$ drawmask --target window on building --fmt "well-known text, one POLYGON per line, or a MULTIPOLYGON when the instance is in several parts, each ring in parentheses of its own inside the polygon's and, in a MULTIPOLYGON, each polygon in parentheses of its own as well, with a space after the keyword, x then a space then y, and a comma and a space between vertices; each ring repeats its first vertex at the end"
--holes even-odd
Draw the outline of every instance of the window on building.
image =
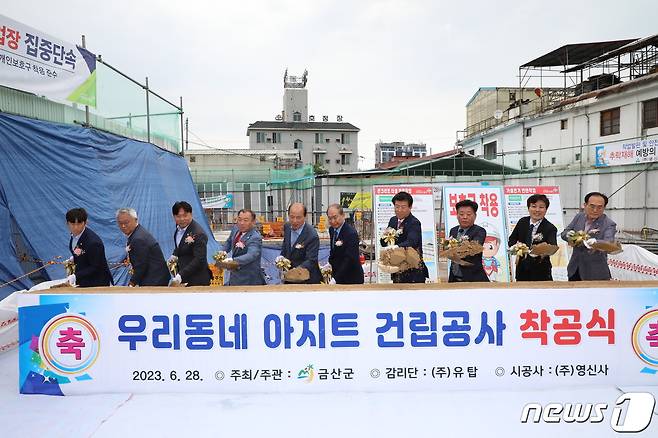
POLYGON ((324 161, 324 154, 320 153, 315 153, 315 158, 314 163, 317 165, 322 165, 324 161))
POLYGON ((294 112, 293 115, 293 121, 296 122, 301 122, 301 113, 299 112, 294 112))
POLYGON ((325 162, 328 166, 331 162, 331 160, 330 159, 326 159, 325 162))
POLYGON ((272 135, 272 143, 281 143, 281 133, 277 132, 273 132, 272 135))
POLYGON ((326 143, 330 143, 331 139, 330 138, 326 138, 325 141, 326 143))
POLYGON ((294 142, 294 149, 302 150, 301 149, 303 148, 303 144, 302 140, 298 139, 297 138, 294 142))
POLYGON ((616 108, 600 112, 600 135, 603 136, 618 134, 620 131, 620 108, 616 108))
POLYGON ((323 143, 324 137, 323 133, 315 133, 315 144, 319 144, 323 143))
POLYGON ((581 157, 581 154, 580 153, 576 153, 575 156, 575 161, 580 161, 581 157))
POLYGON ((394 156, 395 152, 393 151, 383 151, 381 154, 381 162, 388 162, 392 160, 394 156))
POLYGON ((568 119, 562 119, 560 122, 560 129, 562 130, 564 130, 568 129, 568 119))
POLYGON ((495 159, 497 154, 497 143, 498 142, 494 141, 483 145, 485 146, 484 147, 484 151, 485 159, 492 160, 490 159, 495 159))
POLYGON ((532 128, 526 128, 525 131, 525 135, 526 137, 530 137, 532 134, 532 128))
POLYGON ((336 160, 336 164, 340 164, 341 163, 341 159, 336 159, 335 162, 336 160))
POLYGON ((341 165, 349 165, 350 163, 350 155, 352 154, 341 154, 341 165))
POLYGON ((552 157, 551 160, 551 164, 556 164, 556 157, 552 157))
POLYGON ((532 161, 532 166, 535 167, 537 166, 537 161, 538 160, 534 159, 532 161))
POLYGON ((259 143, 264 143, 265 141, 265 133, 259 132, 257 132, 256 135, 256 142, 259 143))
POLYGON ((516 100, 516 92, 514 91, 510 91, 509 94, 509 101, 511 102, 515 102, 516 100))
POLYGON ((340 143, 341 141, 341 139, 340 138, 336 138, 335 141, 336 143, 340 143))
POLYGON ((192 163, 196 162, 196 156, 191 155, 189 158, 190 163, 192 163))
POLYGON ((344 144, 349 144, 350 142, 350 137, 349 133, 342 133, 341 136, 341 143, 344 144))
POLYGON ((651 99, 653 100, 643 101, 643 108, 642 129, 648 129, 658 127, 658 99, 651 99))

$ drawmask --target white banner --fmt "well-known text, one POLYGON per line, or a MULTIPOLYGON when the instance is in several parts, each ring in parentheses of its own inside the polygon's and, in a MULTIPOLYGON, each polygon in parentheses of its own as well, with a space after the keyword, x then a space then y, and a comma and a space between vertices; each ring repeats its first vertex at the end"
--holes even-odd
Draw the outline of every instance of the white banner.
POLYGON ((73 102, 96 107, 96 58, 92 53, 76 45, 59 39, 0 14, 0 85, 30 92, 59 102, 73 102))
POLYGON ((202 205, 203 209, 222 208, 233 208, 233 194, 224 194, 210 197, 200 198, 202 205))
POLYGON ((451 292, 439 289, 391 291, 357 290, 334 292, 285 292, 149 293, 148 287, 125 293, 19 294, 19 386, 21 393, 63 395, 109 392, 284 392, 488 389, 510 390, 550 388, 575 385, 616 386, 654 385, 658 382, 658 311, 655 287, 633 288, 617 286, 608 288, 524 289, 463 289, 451 292))
POLYGON ((624 244, 622 253, 612 255, 608 255, 608 263, 611 273, 613 279, 625 281, 637 281, 658 280, 658 255, 654 254, 639 246, 630 244, 624 244))
MULTIPOLYGON (((567 269, 568 261, 568 244, 559 237, 564 228, 563 217, 559 186, 504 186, 505 196, 506 213, 509 233, 511 234, 519 219, 529 215, 527 205, 527 199, 534 194, 543 194, 548 197, 550 204, 545 218, 557 227, 557 242, 559 249, 555 255, 551 256, 552 272, 552 277, 554 281, 568 281, 567 269)), ((510 258, 512 278, 514 278, 515 267, 514 258, 510 258)))
MULTIPOLYGON (((436 223, 434 204, 433 187, 429 185, 373 185, 373 198, 374 220, 376 231, 373 240, 375 244, 375 252, 377 261, 381 248, 380 237, 383 231, 388 225, 389 221, 395 214, 392 198, 399 192, 404 191, 410 193, 413 198, 412 214, 421 222, 423 249, 423 260, 428 269, 430 282, 437 282, 438 277, 436 223)), ((379 271, 377 277, 379 283, 391 283, 390 274, 379 271)))
POLYGON ((443 195, 445 234, 448 239, 450 229, 458 224, 455 206, 460 200, 469 199, 475 201, 478 205, 476 224, 486 229, 487 237, 483 247, 483 266, 490 281, 503 282, 510 282, 509 261, 507 250, 507 241, 508 237, 505 218, 505 213, 503 192, 501 187, 485 186, 459 185, 461 186, 445 186, 443 195))
POLYGON ((638 139, 626 141, 609 143, 595 146, 596 167, 606 167, 610 166, 634 164, 658 161, 658 136, 651 136, 644 139, 638 139))

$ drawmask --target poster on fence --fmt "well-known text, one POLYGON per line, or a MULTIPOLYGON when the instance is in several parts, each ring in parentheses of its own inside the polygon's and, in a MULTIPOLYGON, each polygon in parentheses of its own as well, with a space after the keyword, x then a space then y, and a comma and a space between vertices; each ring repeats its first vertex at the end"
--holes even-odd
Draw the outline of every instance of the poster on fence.
POLYGON ((0 15, 0 81, 0 85, 29 92, 60 102, 75 102, 96 108, 96 56, 80 46, 64 41, 5 16, 0 15))
POLYGON ((508 237, 505 216, 504 200, 502 187, 486 186, 461 185, 459 186, 445 186, 443 195, 444 209, 445 235, 448 236, 451 228, 458 225, 457 214, 455 206, 460 200, 469 199, 476 202, 479 206, 475 223, 485 229, 487 234, 483 247, 482 257, 484 270, 490 281, 499 282, 510 282, 509 259, 507 249, 507 241, 508 237))
MULTIPOLYGON (((545 217, 550 222, 557 228, 557 242, 559 249, 555 255, 551 256, 552 272, 552 277, 554 281, 567 281, 568 277, 567 273, 568 257, 567 243, 560 238, 560 234, 564 229, 563 217, 560 194, 560 190, 558 186, 504 186, 507 223, 509 233, 511 234, 519 219, 528 215, 527 199, 534 194, 542 194, 547 196, 550 204, 545 217)), ((514 278, 515 267, 514 258, 510 258, 512 278, 514 278)))
POLYGON ((583 288, 368 290, 348 289, 331 292, 280 291, 196 293, 170 287, 168 294, 140 287, 138 292, 26 293, 18 295, 19 355, 18 387, 23 394, 71 395, 110 392, 143 393, 172 392, 245 393, 355 391, 533 390, 558 387, 655 385, 658 359, 655 328, 658 324, 655 287, 636 288, 619 284, 609 288, 583 288))
MULTIPOLYGON (((389 219, 395 215, 392 199, 398 192, 404 191, 410 193, 413 198, 412 214, 420 221, 422 230, 423 254, 423 260, 428 269, 430 282, 437 282, 438 274, 437 257, 438 251, 437 247, 436 222, 434 204, 433 187, 429 185, 373 185, 375 236, 372 236, 377 260, 381 249, 380 237, 384 229, 388 226, 389 219)), ((391 283, 390 274, 380 271, 377 273, 378 283, 391 283)))

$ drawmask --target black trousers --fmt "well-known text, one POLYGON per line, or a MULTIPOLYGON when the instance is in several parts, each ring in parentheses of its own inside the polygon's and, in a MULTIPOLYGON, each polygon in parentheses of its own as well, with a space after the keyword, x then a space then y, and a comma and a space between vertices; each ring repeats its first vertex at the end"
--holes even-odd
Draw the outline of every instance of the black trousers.
POLYGON ((569 276, 568 281, 582 281, 582 280, 579 274, 579 273, 578 269, 572 276, 569 276))

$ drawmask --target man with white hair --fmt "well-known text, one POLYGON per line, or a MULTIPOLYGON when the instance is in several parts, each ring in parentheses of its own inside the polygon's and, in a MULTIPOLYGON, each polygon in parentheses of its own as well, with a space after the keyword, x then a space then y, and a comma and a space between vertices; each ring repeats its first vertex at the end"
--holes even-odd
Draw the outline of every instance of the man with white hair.
POLYGON ((133 273, 129 282, 130 286, 167 286, 170 280, 170 276, 165 259, 158 243, 154 237, 143 227, 138 222, 138 217, 136 211, 131 208, 123 208, 117 211, 116 218, 119 229, 128 237, 126 249, 129 262, 132 265, 133 273))

